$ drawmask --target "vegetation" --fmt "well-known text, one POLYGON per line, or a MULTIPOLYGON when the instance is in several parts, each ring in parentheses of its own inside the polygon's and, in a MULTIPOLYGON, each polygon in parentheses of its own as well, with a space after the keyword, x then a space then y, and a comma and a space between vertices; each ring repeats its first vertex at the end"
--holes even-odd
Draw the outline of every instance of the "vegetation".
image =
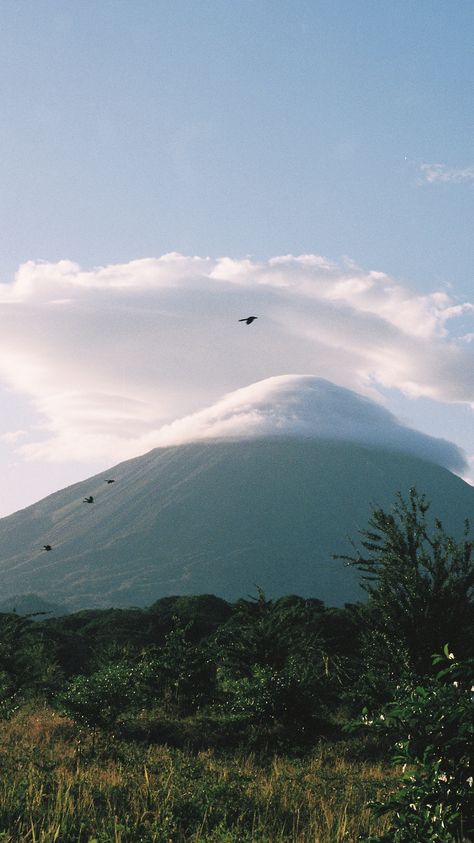
POLYGON ((376 506, 369 522, 369 529, 362 533, 363 552, 357 552, 355 557, 342 557, 363 573, 363 584, 369 594, 369 625, 405 655, 407 669, 422 673, 429 671, 432 656, 447 640, 459 655, 471 652, 474 644, 472 620, 473 616, 474 566, 472 559, 473 541, 469 536, 469 522, 465 520, 462 541, 457 541, 445 533, 439 519, 434 519, 433 527, 429 524, 428 515, 430 504, 412 488, 406 502, 399 493, 391 513, 376 506))
POLYGON ((2 842, 33 841, 76 843, 140 841, 144 843, 254 843, 281 843, 288 840, 292 843, 339 843, 356 840, 360 832, 382 830, 388 823, 371 815, 366 803, 392 788, 393 773, 387 764, 351 760, 347 745, 317 749, 301 759, 273 755, 262 759, 243 751, 223 754, 208 750, 198 753, 163 746, 104 739, 94 744, 90 731, 46 707, 32 711, 26 710, 0 725, 0 754, 3 776, 0 791, 0 821, 2 842))
POLYGON ((398 689, 395 700, 385 706, 377 719, 371 721, 365 713, 362 721, 367 727, 390 736, 394 744, 394 761, 402 765, 401 786, 390 800, 373 805, 379 815, 391 814, 392 820, 389 831, 381 836, 367 838, 374 843, 450 843, 454 840, 471 839, 474 831, 474 658, 459 662, 446 646, 442 654, 434 657, 434 664, 442 668, 422 685, 409 684, 398 689))
POLYGON ((361 536, 362 550, 345 560, 363 571, 368 593, 368 603, 328 609, 318 600, 291 596, 271 601, 259 590, 256 597, 229 603, 211 595, 164 598, 147 609, 88 611, 49 619, 0 613, 0 757, 4 783, 0 791, 0 839, 7 841, 185 841, 355 841, 361 839, 389 843, 459 843, 474 837, 474 695, 474 573, 468 524, 460 542, 446 535, 422 496, 412 489, 406 501, 399 495, 391 512, 375 509, 369 527, 361 536))

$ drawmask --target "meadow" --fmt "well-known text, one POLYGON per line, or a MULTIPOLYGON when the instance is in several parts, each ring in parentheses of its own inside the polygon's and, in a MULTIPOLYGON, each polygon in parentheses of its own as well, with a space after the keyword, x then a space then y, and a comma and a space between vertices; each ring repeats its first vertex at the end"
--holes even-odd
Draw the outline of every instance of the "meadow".
POLYGON ((82 727, 48 707, 28 707, 0 724, 0 759, 2 775, 0 789, 0 839, 5 843, 94 843, 136 841, 142 843, 271 843, 339 843, 357 840, 360 833, 381 833, 388 820, 373 818, 367 802, 387 794, 393 787, 396 770, 386 762, 358 760, 351 742, 321 743, 301 758, 278 754, 212 750, 194 751, 145 742, 127 741, 82 727))

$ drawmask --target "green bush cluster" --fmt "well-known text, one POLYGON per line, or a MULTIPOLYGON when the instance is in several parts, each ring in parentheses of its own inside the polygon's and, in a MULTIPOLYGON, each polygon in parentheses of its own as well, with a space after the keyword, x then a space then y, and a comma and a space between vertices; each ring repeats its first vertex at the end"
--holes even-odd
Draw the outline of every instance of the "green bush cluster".
POLYGON ((391 828, 381 837, 370 837, 371 843, 451 843, 471 839, 474 834, 474 658, 458 661, 445 645, 442 655, 433 656, 433 663, 438 669, 435 675, 426 679, 422 685, 411 683, 399 688, 393 701, 384 706, 378 716, 373 719, 364 712, 363 723, 370 729, 390 738, 394 747, 393 761, 402 767, 399 790, 389 800, 373 805, 377 815, 391 814, 391 828))

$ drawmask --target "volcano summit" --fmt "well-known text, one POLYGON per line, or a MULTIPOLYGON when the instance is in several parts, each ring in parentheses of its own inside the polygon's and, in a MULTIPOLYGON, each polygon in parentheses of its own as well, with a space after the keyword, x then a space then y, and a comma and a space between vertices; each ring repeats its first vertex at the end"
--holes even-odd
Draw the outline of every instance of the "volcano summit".
POLYGON ((213 406, 164 427, 157 434, 160 447, 56 493, 0 521, 0 583, 4 597, 32 592, 74 610, 86 607, 146 605, 165 595, 213 593, 231 600, 255 592, 257 584, 271 597, 292 593, 317 597, 332 605, 363 598, 355 572, 332 557, 349 550, 349 540, 366 527, 373 503, 389 507, 398 491, 404 494, 414 485, 432 501, 432 514, 440 518, 449 532, 458 535, 474 507, 474 488, 453 473, 465 470, 464 456, 454 445, 406 427, 380 405, 349 390, 312 376, 287 375, 268 379, 231 393, 213 406), (82 505, 85 497, 93 498, 92 506, 82 505), (41 549, 48 543, 53 549, 47 554, 41 549))

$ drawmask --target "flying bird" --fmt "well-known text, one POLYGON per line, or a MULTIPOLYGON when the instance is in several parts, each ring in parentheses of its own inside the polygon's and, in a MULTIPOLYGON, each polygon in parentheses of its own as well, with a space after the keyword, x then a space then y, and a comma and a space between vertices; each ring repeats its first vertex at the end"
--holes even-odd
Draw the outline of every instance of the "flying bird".
POLYGON ((52 550, 52 546, 50 544, 47 544, 43 545, 43 550, 47 551, 51 551, 52 550))
POLYGON ((255 316, 250 316, 237 320, 240 322, 244 322, 248 325, 249 325, 259 317, 255 316))
POLYGON ((85 503, 92 503, 94 502, 94 498, 91 494, 90 496, 84 498, 83 501, 85 503))
POLYGON ((115 479, 107 479, 104 481, 108 484, 111 484, 115 482, 115 479))

